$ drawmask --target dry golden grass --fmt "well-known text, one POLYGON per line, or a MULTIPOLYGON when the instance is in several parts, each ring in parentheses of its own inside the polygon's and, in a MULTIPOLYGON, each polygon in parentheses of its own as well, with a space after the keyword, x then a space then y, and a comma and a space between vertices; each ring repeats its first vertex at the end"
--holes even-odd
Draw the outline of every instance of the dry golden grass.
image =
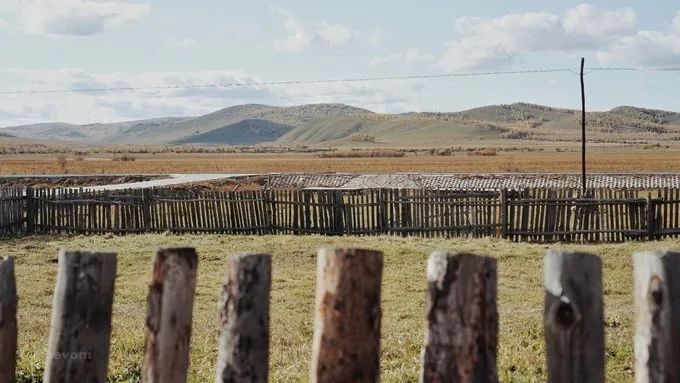
MULTIPOLYGON (((0 174, 50 174, 67 172, 72 174, 135 173, 190 173, 213 172, 236 173, 301 172, 343 172, 358 173, 381 172, 503 172, 509 170, 519 172, 580 172, 580 154, 576 152, 500 152, 495 156, 435 156, 422 153, 416 155, 410 153, 404 157, 342 158, 319 158, 310 153, 292 154, 177 154, 137 155, 135 161, 113 161, 111 156, 89 157, 77 161, 75 157, 69 157, 61 164, 54 155, 22 155, 0 157, 0 174)), ((627 150, 620 148, 605 149, 599 148, 588 155, 588 169, 594 172, 680 172, 680 151, 673 150, 657 151, 637 149, 627 150)))

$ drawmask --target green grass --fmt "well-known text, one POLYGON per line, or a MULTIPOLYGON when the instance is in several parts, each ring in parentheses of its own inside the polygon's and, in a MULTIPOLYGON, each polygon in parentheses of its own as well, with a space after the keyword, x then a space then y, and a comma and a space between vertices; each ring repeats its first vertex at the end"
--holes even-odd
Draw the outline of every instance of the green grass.
MULTIPOLYGON (((245 251, 264 251, 273 254, 273 276, 271 310, 271 382, 307 381, 311 348, 315 277, 316 249, 323 246, 345 246, 381 249, 385 255, 382 300, 383 307, 381 373, 384 382, 417 382, 420 351, 424 333, 425 265, 427 255, 434 249, 462 250, 497 257, 499 261, 499 307, 500 319, 499 374, 502 381, 545 381, 544 353, 542 326, 542 257, 548 246, 511 243, 494 239, 406 239, 391 237, 351 237, 333 238, 310 236, 179 236, 141 235, 108 238, 97 236, 36 236, 21 238, 0 239, 0 255, 11 255, 17 258, 16 270, 19 295, 19 367, 22 381, 37 381, 41 375, 46 349, 52 296, 56 275, 56 255, 59 248, 115 250, 119 255, 114 306, 110 374, 111 381, 135 381, 139 378, 144 342, 145 301, 152 257, 158 246, 191 245, 196 247, 200 256, 193 329, 190 381, 205 382, 213 380, 217 340, 217 299, 223 276, 226 256, 245 251)), ((582 246, 556 245, 550 248, 579 249, 599 254, 603 257, 605 301, 607 380, 619 382, 633 381, 632 327, 633 323, 631 254, 638 249, 680 248, 680 240, 663 242, 582 246)))

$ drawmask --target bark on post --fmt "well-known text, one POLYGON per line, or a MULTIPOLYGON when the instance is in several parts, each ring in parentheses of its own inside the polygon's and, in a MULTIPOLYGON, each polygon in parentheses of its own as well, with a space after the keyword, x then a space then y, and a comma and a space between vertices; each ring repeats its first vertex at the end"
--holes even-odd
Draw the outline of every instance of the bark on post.
POLYGON ((111 328, 111 317, 116 269, 116 254, 81 251, 65 251, 61 250, 58 260, 58 273, 54 294, 47 356, 44 377, 44 382, 106 382, 111 328))
POLYGON ((635 370, 636 382, 640 383, 657 382, 680 382, 680 365, 678 361, 680 357, 680 322, 680 253, 664 252, 637 252, 633 257, 636 318, 635 343, 635 370))
POLYGON ((544 327, 548 375, 548 382, 563 383, 561 382, 599 383, 604 382, 604 333, 601 261, 599 257, 583 253, 574 253, 549 251, 545 257, 544 262, 545 303, 544 310, 544 327))
POLYGON ((379 364, 381 313, 380 298, 383 258, 382 253, 378 251, 342 248, 344 249, 320 249, 317 264, 316 308, 312 355, 311 383, 342 382, 377 382, 379 378, 379 364))
POLYGON ((268 379, 269 335, 269 308, 271 277, 271 257, 267 254, 239 254, 229 259, 226 275, 220 298, 220 323, 221 331, 219 344, 216 377, 215 381, 225 383, 250 382, 255 383, 259 382, 266 383, 268 379))
POLYGON ((469 383, 498 382, 497 369, 497 348, 498 326, 497 297, 497 267, 495 258, 444 252, 435 252, 430 256, 427 266, 428 295, 427 300, 427 315, 428 327, 425 334, 425 344, 422 356, 422 367, 421 382, 454 382, 469 383))
POLYGON ((14 262, 12 257, 0 258, 0 382, 12 382, 15 380, 17 341, 17 322, 16 318, 17 304, 17 298, 14 271, 14 262))
POLYGON ((142 373, 142 382, 155 383, 168 383, 185 382, 189 363, 189 356, 193 303, 196 279, 197 255, 193 248, 169 248, 159 250, 154 260, 152 275, 147 301, 146 336, 145 352, 142 373))

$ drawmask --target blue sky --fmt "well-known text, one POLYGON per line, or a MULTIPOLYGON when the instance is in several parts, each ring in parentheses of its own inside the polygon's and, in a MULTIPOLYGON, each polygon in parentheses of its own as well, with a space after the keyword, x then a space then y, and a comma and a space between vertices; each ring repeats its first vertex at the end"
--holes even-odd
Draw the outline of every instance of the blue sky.
MULTIPOLYGON (((581 56, 586 57, 587 67, 620 66, 643 68, 680 67, 680 4, 674 1, 549 1, 490 1, 468 2, 434 1, 407 2, 381 1, 228 1, 0 0, 0 91, 39 89, 68 89, 172 86, 176 85, 451 73, 571 67, 576 71, 581 56)), ((163 89, 121 92, 40 94, 0 94, 0 126, 57 120, 76 123, 106 122, 162 116, 197 115, 236 104, 255 103, 286 105, 320 102, 342 102, 382 112, 431 111, 455 111, 482 105, 523 101, 563 107, 579 107, 578 78, 573 72, 423 80, 274 86, 215 89, 163 89)), ((680 111, 680 72, 597 72, 587 75, 588 109, 601 110, 624 104, 680 111)))

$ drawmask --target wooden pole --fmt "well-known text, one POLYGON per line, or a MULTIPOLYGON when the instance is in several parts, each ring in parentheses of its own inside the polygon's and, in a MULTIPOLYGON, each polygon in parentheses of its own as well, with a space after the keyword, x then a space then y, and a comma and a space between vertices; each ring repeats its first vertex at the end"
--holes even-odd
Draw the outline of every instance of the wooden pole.
POLYGON ((584 58, 581 58, 580 74, 581 96, 582 109, 581 113, 582 143, 582 154, 581 158, 582 166, 582 192, 585 197, 587 187, 586 178, 586 121, 585 123, 586 115, 585 107, 586 103, 585 95, 584 74, 584 58))
POLYGON ((0 382, 15 382, 17 343, 17 321, 16 317, 17 307, 17 301, 16 286, 14 272, 14 261, 12 257, 0 258, 0 382))
POLYGON ((155 258, 147 302, 146 335, 145 353, 142 371, 142 382, 153 383, 177 383, 186 381, 188 367, 192 319, 193 303, 195 289, 197 262, 197 255, 194 248, 169 248, 159 250, 155 258))
POLYGON ((240 382, 264 383, 268 381, 269 335, 269 308, 271 277, 271 256, 266 254, 239 254, 229 259, 220 301, 220 332, 216 377, 215 382, 233 383, 240 382))
POLYGON ((25 219, 26 223, 26 233, 30 234, 34 233, 35 229, 35 193, 33 188, 29 186, 26 189, 26 193, 25 197, 26 201, 25 219))
POLYGON ((500 209, 501 239, 507 239, 508 227, 508 203, 507 205, 508 199, 508 190, 504 188, 500 193, 500 209))
POLYGON ((116 268, 116 254, 110 253, 67 251, 62 250, 59 255, 57 280, 54 294, 47 356, 44 377, 44 382, 106 382, 111 328, 111 318, 116 268))
POLYGON ((428 293, 426 310, 428 325, 425 336, 425 344, 422 355, 422 367, 421 382, 498 382, 497 369, 497 345, 498 329, 497 294, 497 273, 496 262, 494 258, 444 252, 435 252, 430 256, 427 266, 428 293))
POLYGON ((545 301, 544 312, 544 328, 548 374, 548 382, 557 383, 577 382, 586 383, 604 383, 604 330, 601 262, 600 258, 589 254, 549 251, 545 257, 544 262, 545 301))
POLYGON ((637 253, 633 255, 636 323, 634 342, 635 352, 635 375, 637 383, 662 382, 680 382, 680 365, 678 361, 680 357, 680 293, 680 253, 658 251, 637 253))
POLYGON ((320 249, 317 264, 316 311, 312 350, 311 383, 350 382, 358 383, 379 381, 379 364, 381 315, 380 296, 382 275, 383 255, 378 251, 343 248, 339 249, 320 249))

